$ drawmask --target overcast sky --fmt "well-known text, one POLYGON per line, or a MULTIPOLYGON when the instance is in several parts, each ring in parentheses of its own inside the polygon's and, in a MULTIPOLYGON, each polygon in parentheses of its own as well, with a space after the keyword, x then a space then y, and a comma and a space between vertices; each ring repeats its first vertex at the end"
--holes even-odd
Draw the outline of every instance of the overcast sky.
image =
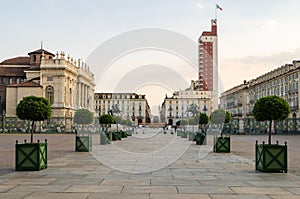
POLYGON ((55 53, 62 50, 76 58, 86 59, 99 45, 115 36, 128 31, 145 28, 156 28, 170 30, 184 35, 196 42, 202 32, 210 29, 210 20, 215 17, 215 3, 219 4, 224 10, 217 12, 218 20, 219 58, 219 70, 223 86, 225 90, 242 83, 244 79, 249 80, 278 67, 283 64, 290 63, 300 55, 300 33, 299 16, 300 0, 254 0, 250 1, 242 0, 221 0, 217 2, 208 0, 90 0, 55 0, 49 1, 43 0, 9 1, 1 0, 0 25, 0 60, 25 55, 29 52, 40 48, 40 41, 43 41, 43 48, 55 53))

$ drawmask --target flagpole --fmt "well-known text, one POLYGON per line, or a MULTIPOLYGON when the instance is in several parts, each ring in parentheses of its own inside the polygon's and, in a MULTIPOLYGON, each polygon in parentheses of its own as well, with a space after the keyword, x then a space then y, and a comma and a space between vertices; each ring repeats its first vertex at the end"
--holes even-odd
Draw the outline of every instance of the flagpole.
POLYGON ((215 18, 217 21, 217 6, 216 5, 218 4, 215 4, 215 18))

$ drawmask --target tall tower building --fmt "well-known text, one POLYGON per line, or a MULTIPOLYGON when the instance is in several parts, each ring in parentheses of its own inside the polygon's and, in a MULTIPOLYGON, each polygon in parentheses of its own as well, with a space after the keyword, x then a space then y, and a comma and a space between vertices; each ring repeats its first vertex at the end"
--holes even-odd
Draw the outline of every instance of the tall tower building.
POLYGON ((218 46, 217 25, 217 21, 218 20, 215 19, 211 20, 211 31, 204 31, 200 37, 198 41, 199 46, 198 47, 199 57, 198 64, 199 62, 198 77, 198 88, 199 90, 208 91, 212 91, 212 95, 213 109, 214 110, 218 108, 218 46))

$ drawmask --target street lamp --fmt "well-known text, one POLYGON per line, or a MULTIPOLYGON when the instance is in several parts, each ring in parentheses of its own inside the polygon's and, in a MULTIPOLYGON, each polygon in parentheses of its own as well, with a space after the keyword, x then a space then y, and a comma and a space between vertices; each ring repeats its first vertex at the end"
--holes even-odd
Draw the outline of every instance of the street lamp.
POLYGON ((4 133, 5 125, 6 125, 5 122, 5 111, 3 111, 2 116, 2 133, 4 133))

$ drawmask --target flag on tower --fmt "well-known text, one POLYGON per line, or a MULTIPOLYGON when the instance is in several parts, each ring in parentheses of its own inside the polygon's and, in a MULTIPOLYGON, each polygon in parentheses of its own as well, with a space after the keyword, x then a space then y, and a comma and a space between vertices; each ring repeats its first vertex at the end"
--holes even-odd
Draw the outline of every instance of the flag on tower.
POLYGON ((217 3, 216 5, 216 9, 218 9, 222 11, 223 10, 217 3))

